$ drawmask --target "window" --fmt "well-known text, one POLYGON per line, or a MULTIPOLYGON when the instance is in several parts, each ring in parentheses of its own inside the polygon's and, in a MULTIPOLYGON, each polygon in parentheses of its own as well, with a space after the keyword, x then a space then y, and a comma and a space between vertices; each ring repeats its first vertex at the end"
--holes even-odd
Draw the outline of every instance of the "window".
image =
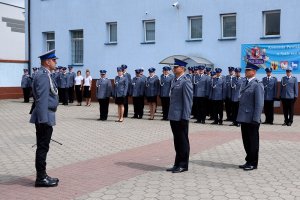
POLYGON ((79 31, 71 31, 71 45, 72 63, 74 65, 82 65, 83 63, 83 41, 84 43, 83 35, 83 31, 81 30, 77 30, 79 31))
POLYGON ((225 39, 236 38, 236 14, 223 14, 225 15, 221 15, 221 35, 222 39, 225 39))
POLYGON ((48 32, 50 33, 45 33, 46 45, 46 51, 49 51, 55 49, 55 33, 53 32, 48 32))
POLYGON ((151 20, 153 21, 144 21, 144 38, 145 42, 155 42, 155 21, 151 20))
POLYGON ((198 16, 196 17, 189 17, 189 39, 191 40, 195 40, 202 39, 202 16, 198 16))
POLYGON ((263 12, 264 20, 264 36, 279 36, 280 34, 280 10, 276 10, 278 11, 267 11, 263 12))
POLYGON ((108 39, 108 43, 117 43, 117 23, 115 22, 111 23, 107 23, 108 39))

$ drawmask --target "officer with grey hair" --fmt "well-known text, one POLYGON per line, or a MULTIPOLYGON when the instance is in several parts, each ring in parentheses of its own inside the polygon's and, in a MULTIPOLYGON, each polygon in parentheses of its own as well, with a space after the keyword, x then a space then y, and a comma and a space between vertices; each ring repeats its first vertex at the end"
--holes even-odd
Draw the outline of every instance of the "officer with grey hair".
POLYGON ((240 165, 239 168, 246 170, 244 171, 252 170, 256 169, 258 165, 259 149, 259 129, 261 121, 261 115, 263 107, 264 101, 264 90, 263 85, 256 77, 256 71, 260 68, 252 63, 247 63, 245 75, 246 77, 241 87, 239 101, 240 99, 238 114, 237 118, 237 122, 241 123, 241 128, 242 136, 244 147, 246 154, 245 158, 246 162, 244 165, 240 165))
POLYGON ((170 171, 174 173, 180 173, 188 170, 190 148, 188 135, 189 125, 189 121, 191 113, 193 97, 193 88, 191 80, 185 75, 185 68, 187 63, 178 59, 175 59, 173 71, 175 75, 175 77, 172 82, 170 90, 170 104, 168 117, 173 134, 175 151, 176 151, 175 161, 173 167, 167 169, 167 171, 170 171))
POLYGON ((44 54, 39 57, 41 61, 41 67, 35 76, 33 82, 33 86, 32 90, 35 101, 35 107, 33 108, 30 120, 30 123, 34 123, 36 128, 36 138, 37 144, 35 164, 36 172, 36 176, 35 187, 50 187, 57 186, 59 181, 57 178, 52 178, 46 174, 46 159, 53 130, 53 126, 56 125, 55 114, 58 104, 58 91, 55 82, 51 77, 51 71, 55 69, 57 56, 55 54, 55 49, 44 54))

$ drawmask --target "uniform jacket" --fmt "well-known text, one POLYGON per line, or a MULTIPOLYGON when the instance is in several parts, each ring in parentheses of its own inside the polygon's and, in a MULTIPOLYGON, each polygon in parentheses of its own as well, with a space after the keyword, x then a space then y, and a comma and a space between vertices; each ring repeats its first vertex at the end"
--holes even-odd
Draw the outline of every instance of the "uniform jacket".
POLYGON ((293 99, 298 97, 298 83, 297 78, 293 76, 290 78, 289 78, 286 76, 284 76, 281 81, 280 90, 280 98, 285 99, 293 99))
POLYGON ((246 85, 246 78, 243 82, 242 86, 241 86, 239 107, 237 119, 237 122, 246 123, 260 123, 261 119, 261 115, 264 103, 264 90, 262 82, 258 81, 259 80, 255 78, 252 80, 246 85))
POLYGON ((130 95, 134 97, 140 97, 144 96, 145 84, 145 79, 141 77, 134 77, 131 82, 131 91, 130 95))
POLYGON ((165 76, 163 73, 160 78, 160 97, 169 97, 170 95, 170 91, 172 80, 174 79, 174 75, 170 74, 168 74, 165 78, 165 76))
POLYGON ((75 72, 68 72, 67 75, 68 73, 69 82, 69 86, 67 87, 73 87, 75 84, 75 78, 76 76, 75 72))
POLYGON ((186 77, 190 79, 192 81, 194 75, 192 74, 188 74, 190 73, 186 74, 186 77))
POLYGON ((21 88, 30 88, 32 86, 32 82, 31 77, 27 74, 26 76, 25 73, 22 77, 21 84, 21 88))
POLYGON ((112 96, 112 87, 111 80, 107 78, 101 78, 96 81, 96 95, 97 99, 103 99, 108 98, 112 96))
POLYGON ((212 80, 208 76, 203 74, 202 77, 200 74, 198 75, 193 76, 193 81, 192 79, 194 94, 193 92, 194 97, 208 97, 209 95, 210 81, 212 80))
POLYGON ((54 126, 56 123, 55 116, 55 112, 57 108, 58 104, 57 88, 55 83, 52 79, 48 70, 43 67, 41 67, 39 71, 37 73, 33 82, 33 86, 32 90, 35 101, 35 106, 32 112, 30 120, 31 123, 45 123, 49 125, 50 126, 54 126), (50 84, 51 86, 52 84, 52 90, 51 88, 50 84))
POLYGON ((170 89, 170 105, 169 109, 168 118, 169 120, 178 121, 185 120, 189 120, 190 117, 193 100, 193 89, 191 80, 185 75, 182 76, 178 79, 174 78, 170 89))
POLYGON ((269 78, 265 77, 262 80, 262 82, 264 86, 264 100, 274 100, 277 96, 277 78, 272 76, 271 76, 269 80, 267 79, 269 78))
POLYGON ((69 88, 69 77, 67 73, 63 74, 64 73, 61 73, 59 79, 59 84, 60 88, 69 88))
POLYGON ((115 80, 114 84, 115 82, 114 95, 116 97, 125 97, 127 94, 129 85, 128 84, 128 79, 126 77, 122 76, 122 77, 117 76, 116 75, 115 80))
POLYGON ((159 94, 159 78, 155 75, 152 77, 148 77, 146 78, 145 87, 145 96, 150 97, 154 96, 158 96, 159 94))
POLYGON ((225 100, 226 94, 226 81, 224 76, 220 76, 219 78, 215 77, 211 79, 210 95, 210 99, 213 100, 225 100))
POLYGON ((226 82, 226 98, 232 99, 231 98, 232 94, 231 96, 232 89, 231 91, 232 78, 235 76, 228 75, 227 74, 225 78, 226 82))
POLYGON ((242 84, 245 79, 241 77, 233 77, 231 83, 230 87, 231 91, 231 101, 236 102, 240 101, 239 100, 239 97, 242 84))
POLYGON ((123 76, 126 78, 127 78, 128 82, 128 88, 127 95, 129 95, 131 91, 130 92, 131 88, 131 75, 129 73, 125 72, 123 76))

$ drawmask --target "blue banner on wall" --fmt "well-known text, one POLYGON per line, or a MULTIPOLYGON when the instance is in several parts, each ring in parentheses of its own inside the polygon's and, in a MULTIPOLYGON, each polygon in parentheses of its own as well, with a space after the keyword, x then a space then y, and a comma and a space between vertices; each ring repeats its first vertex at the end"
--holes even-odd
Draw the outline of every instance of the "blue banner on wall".
MULTIPOLYGON (((299 67, 300 61, 300 43, 284 43, 280 44, 242 44, 241 49, 242 49, 241 66, 244 72, 246 62, 250 62, 264 69, 268 67, 272 68, 274 74, 285 74, 285 70, 288 68, 292 68, 294 74, 300 74, 300 65, 299 67)), ((265 71, 260 69, 256 72, 260 74, 265 74, 265 71)))

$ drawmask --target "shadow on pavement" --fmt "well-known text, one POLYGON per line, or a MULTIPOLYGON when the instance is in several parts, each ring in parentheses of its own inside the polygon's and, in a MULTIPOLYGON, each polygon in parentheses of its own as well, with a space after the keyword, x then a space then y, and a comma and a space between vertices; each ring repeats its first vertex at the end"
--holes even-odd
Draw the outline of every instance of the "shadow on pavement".
POLYGON ((139 163, 129 162, 119 162, 115 163, 116 165, 125 166, 131 168, 140 170, 145 171, 165 171, 166 168, 164 167, 162 167, 151 165, 139 163))
POLYGON ((19 185, 27 187, 33 187, 34 185, 35 180, 31 179, 27 177, 21 177, 10 175, 0 175, 0 185, 19 185), (6 180, 8 181, 5 181, 6 180))
POLYGON ((218 162, 209 161, 199 160, 191 160, 190 163, 195 164, 206 167, 218 168, 223 169, 228 169, 232 168, 234 169, 238 169, 238 165, 231 164, 218 162))

